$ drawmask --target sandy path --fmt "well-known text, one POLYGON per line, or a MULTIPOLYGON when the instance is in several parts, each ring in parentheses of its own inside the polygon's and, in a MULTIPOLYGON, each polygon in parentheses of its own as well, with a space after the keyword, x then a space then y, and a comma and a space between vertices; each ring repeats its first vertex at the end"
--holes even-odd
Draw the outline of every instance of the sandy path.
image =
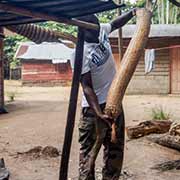
MULTIPOLYGON (((61 160, 57 158, 47 159, 41 159, 33 160, 21 158, 15 158, 13 155, 19 152, 25 151, 40 145, 44 147, 48 145, 54 146, 60 149, 62 148, 68 101, 70 88, 66 87, 43 88, 37 87, 20 87, 17 83, 13 84, 6 83, 6 91, 16 91, 17 95, 14 102, 6 104, 10 114, 0 115, 0 150, 1 156, 5 158, 6 163, 11 172, 11 180, 54 180, 58 179, 59 161, 61 160)), ((180 159, 180 153, 149 142, 144 138, 138 139, 140 140, 127 141, 125 154, 124 169, 134 176, 128 179, 135 180, 176 180, 180 179, 180 172, 174 171, 161 173, 150 169, 154 164, 170 160, 180 159)), ((151 109, 152 107, 161 105, 173 114, 172 119, 178 120, 180 113, 179 109, 180 105, 180 97, 164 96, 125 96, 124 104, 126 119, 126 125, 130 125, 135 124, 142 120, 151 118, 151 109)), ((70 160, 69 177, 72 178, 77 177, 78 167, 78 136, 77 127, 80 108, 80 102, 78 102, 77 120, 74 135, 72 151, 70 160)), ((102 155, 101 154, 96 167, 102 167, 102 155)))

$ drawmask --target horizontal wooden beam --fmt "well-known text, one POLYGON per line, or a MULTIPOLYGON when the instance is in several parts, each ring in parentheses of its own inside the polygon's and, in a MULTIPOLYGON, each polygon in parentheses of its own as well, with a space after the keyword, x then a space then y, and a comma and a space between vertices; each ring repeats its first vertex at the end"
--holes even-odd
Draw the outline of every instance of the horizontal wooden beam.
POLYGON ((17 14, 34 18, 39 20, 39 19, 51 21, 55 21, 61 23, 72 25, 88 29, 91 29, 98 30, 98 26, 95 24, 89 23, 75 19, 72 19, 60 18, 53 15, 49 15, 42 13, 31 11, 27 9, 18 7, 11 5, 3 3, 0 2, 0 9, 4 11, 10 12, 16 14, 17 14))
MULTIPOLYGON (((15 20, 11 20, 3 21, 3 23, 0 19, 0 26, 6 26, 13 25, 17 25, 26 24, 33 23, 33 20, 29 18, 30 19, 25 19, 17 20, 19 19, 15 20)), ((41 22, 41 19, 36 18, 37 23, 38 22, 41 22)))
POLYGON ((71 34, 69 33, 62 32, 50 30, 51 29, 46 29, 37 25, 33 24, 24 24, 22 25, 6 26, 7 29, 25 37, 37 43, 40 43, 46 41, 50 42, 56 41, 56 42, 60 40, 57 39, 63 39, 71 41, 75 43, 77 42, 77 38, 71 34))

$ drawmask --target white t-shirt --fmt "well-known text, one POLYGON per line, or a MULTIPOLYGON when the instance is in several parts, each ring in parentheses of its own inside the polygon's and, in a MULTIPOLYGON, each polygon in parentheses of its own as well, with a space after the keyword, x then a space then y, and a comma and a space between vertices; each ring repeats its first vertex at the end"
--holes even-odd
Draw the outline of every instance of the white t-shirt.
MULTIPOLYGON (((106 102, 107 94, 115 74, 116 73, 115 64, 108 36, 111 31, 111 25, 109 24, 101 24, 100 27, 99 43, 89 43, 85 42, 84 47, 84 55, 83 59, 82 72, 81 74, 84 74, 90 71, 91 73, 92 82, 94 91, 98 99, 98 103, 101 104, 106 102)), ((89 107, 89 105, 83 93, 82 102, 82 107, 89 107)), ((72 64, 74 64, 73 61, 72 64)))

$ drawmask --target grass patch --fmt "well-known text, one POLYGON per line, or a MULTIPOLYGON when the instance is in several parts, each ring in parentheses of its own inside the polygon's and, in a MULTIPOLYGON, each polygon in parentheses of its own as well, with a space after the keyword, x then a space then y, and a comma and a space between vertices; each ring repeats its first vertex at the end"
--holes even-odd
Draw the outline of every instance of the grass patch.
POLYGON ((152 108, 152 119, 155 120, 169 120, 171 115, 170 114, 170 113, 165 111, 165 108, 164 110, 162 106, 158 107, 156 107, 152 108))
POLYGON ((6 92, 6 96, 8 97, 10 103, 11 102, 15 101, 15 99, 16 95, 17 97, 17 92, 15 91, 9 91, 11 92, 6 92))

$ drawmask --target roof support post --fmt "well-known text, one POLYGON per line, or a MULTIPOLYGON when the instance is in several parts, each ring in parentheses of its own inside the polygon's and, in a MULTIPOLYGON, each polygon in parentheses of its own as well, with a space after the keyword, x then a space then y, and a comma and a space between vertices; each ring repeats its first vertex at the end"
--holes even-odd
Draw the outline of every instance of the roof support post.
MULTIPOLYGON (((120 63, 122 59, 123 55, 123 43, 122 32, 122 28, 119 28, 118 31, 118 44, 119 56, 119 60, 117 64, 118 64, 118 68, 120 65, 120 63)), ((120 8, 117 9, 118 12, 117 13, 119 17, 122 13, 120 8)), ((121 4, 123 1, 124 0, 117 0, 117 3, 121 4)))
POLYGON ((78 33, 78 39, 76 49, 75 61, 74 66, 74 72, 73 77, 71 90, 67 118, 65 133, 63 148, 62 153, 61 164, 60 169, 59 180, 67 180, 68 172, 68 167, 70 152, 72 141, 72 137, 74 128, 76 111, 78 94, 79 88, 80 79, 81 73, 83 56, 84 46, 84 30, 79 28, 78 33))
POLYGON ((3 33, 3 29, 4 28, 0 27, 0 114, 2 113, 6 113, 6 111, 4 107, 4 70, 3 66, 4 68, 3 64, 4 66, 3 57, 3 40, 4 36, 3 33))

